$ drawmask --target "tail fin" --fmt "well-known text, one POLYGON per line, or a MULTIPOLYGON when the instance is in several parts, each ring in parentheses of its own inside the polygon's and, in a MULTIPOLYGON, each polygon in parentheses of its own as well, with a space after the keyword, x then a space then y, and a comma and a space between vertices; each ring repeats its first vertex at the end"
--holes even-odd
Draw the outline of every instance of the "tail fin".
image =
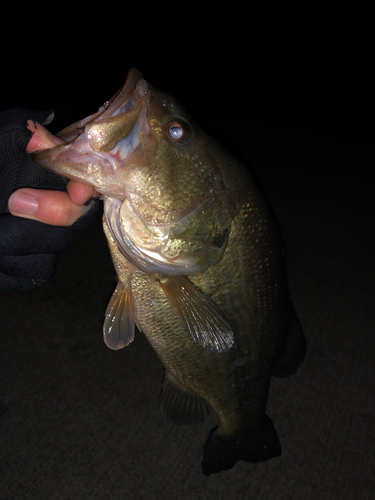
POLYGON ((252 463, 261 462, 281 455, 281 448, 277 434, 270 419, 266 416, 264 422, 263 427, 256 432, 228 437, 219 435, 217 428, 212 431, 204 447, 204 457, 202 463, 202 470, 205 475, 216 473, 232 468, 238 460, 244 460, 252 463))

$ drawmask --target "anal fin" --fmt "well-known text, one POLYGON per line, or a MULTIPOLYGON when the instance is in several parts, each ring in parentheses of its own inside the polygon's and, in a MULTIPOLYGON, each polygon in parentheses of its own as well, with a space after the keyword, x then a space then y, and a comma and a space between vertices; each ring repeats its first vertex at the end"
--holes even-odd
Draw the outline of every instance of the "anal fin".
POLYGON ((170 304, 187 331, 195 342, 205 348, 220 352, 224 352, 229 351, 234 344, 234 335, 231 327, 224 314, 212 298, 197 287, 190 280, 184 276, 176 276, 166 279, 160 280, 160 284, 170 304))
POLYGON ((119 350, 130 344, 134 340, 135 334, 135 317, 130 293, 125 289, 123 285, 119 282, 111 298, 107 307, 103 329, 104 341, 108 347, 114 350, 119 350))
POLYGON ((169 422, 180 425, 188 425, 200 422, 209 414, 210 410, 208 405, 204 399, 188 390, 181 385, 167 370, 165 374, 160 401, 160 407, 163 415, 169 422))

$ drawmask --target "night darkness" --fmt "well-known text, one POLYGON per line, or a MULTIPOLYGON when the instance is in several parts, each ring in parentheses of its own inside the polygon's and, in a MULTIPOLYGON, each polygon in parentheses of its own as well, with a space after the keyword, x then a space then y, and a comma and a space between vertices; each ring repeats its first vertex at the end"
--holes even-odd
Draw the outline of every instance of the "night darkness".
POLYGON ((288 379, 272 379, 267 412, 276 427, 283 450, 282 457, 258 465, 239 462, 233 470, 206 479, 201 473, 202 446, 214 425, 212 421, 186 428, 166 424, 160 414, 158 401, 163 368, 147 340, 138 332, 134 343, 118 353, 105 348, 102 338, 102 324, 106 305, 115 285, 114 272, 99 218, 89 230, 79 231, 61 257, 53 281, 29 293, 13 291, 0 294, 0 312, 2 335, 0 375, 0 499, 69 500, 74 498, 96 500, 150 500, 164 498, 174 500, 295 500, 371 500, 374 491, 375 405, 375 287, 374 133, 364 114, 352 116, 324 74, 315 70, 315 81, 289 74, 286 68, 269 68, 265 73, 243 58, 236 64, 217 59, 206 64, 180 63, 142 63, 125 56, 120 64, 117 54, 91 64, 80 51, 63 57, 56 64, 39 62, 9 73, 2 83, 0 109, 19 106, 35 109, 55 109, 55 119, 49 128, 55 133, 73 122, 92 114, 124 84, 129 67, 137 67, 151 84, 177 98, 197 121, 249 167, 269 200, 279 224, 286 249, 290 294, 308 343, 308 355, 296 375, 288 379), (340 101, 341 115, 333 111, 332 100, 340 101))
POLYGON ((21 72, 12 74, 10 78, 2 83, 3 90, 0 99, 0 109, 19 106, 35 109, 55 109, 55 118, 50 128, 54 134, 69 124, 94 112, 122 86, 130 67, 137 67, 152 85, 176 97, 201 125, 256 171, 258 161, 263 164, 263 169, 272 169, 278 176, 282 172, 292 172, 291 180, 298 187, 300 181, 314 189, 316 182, 329 197, 346 196, 344 189, 345 182, 354 187, 350 196, 356 197, 359 192, 370 195, 369 182, 375 180, 371 166, 374 160, 374 148, 373 129, 369 127, 363 113, 354 116, 334 114, 329 104, 331 92, 327 87, 326 94, 313 86, 289 82, 280 75, 264 74, 257 76, 240 64, 229 65, 224 61, 207 65, 188 63, 145 63, 130 59, 123 64, 112 64, 111 59, 106 66, 116 68, 111 70, 89 69, 76 64, 70 68, 69 61, 57 68, 51 63, 51 71, 38 72, 35 68, 30 68, 27 83, 20 88, 19 82, 26 77, 21 72))

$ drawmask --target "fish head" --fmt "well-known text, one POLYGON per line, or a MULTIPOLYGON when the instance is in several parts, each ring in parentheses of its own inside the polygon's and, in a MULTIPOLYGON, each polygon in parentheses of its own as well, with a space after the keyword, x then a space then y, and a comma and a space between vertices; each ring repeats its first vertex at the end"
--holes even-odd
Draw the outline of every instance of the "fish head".
POLYGON ((66 128, 57 135, 68 143, 33 154, 36 163, 65 177, 91 185, 104 196, 105 210, 108 225, 121 252, 138 267, 147 272, 159 272, 169 274, 192 274, 202 271, 210 265, 219 261, 223 254, 228 237, 231 222, 236 210, 236 195, 225 183, 216 143, 198 126, 179 103, 169 95, 153 88, 136 69, 131 69, 124 85, 111 100, 99 108, 98 112, 66 128))

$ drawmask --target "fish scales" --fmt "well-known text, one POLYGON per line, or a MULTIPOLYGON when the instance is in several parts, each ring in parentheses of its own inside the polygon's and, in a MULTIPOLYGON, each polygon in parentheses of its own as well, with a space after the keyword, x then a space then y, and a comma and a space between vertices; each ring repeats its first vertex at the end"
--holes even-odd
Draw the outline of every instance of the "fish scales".
POLYGON ((67 128, 59 134, 68 143, 33 155, 36 162, 60 175, 92 185, 103 194, 105 212, 103 225, 119 282, 106 311, 104 326, 104 340, 111 349, 122 349, 134 339, 135 323, 145 335, 166 368, 161 397, 161 408, 167 420, 184 425, 198 422, 211 413, 217 422, 204 447, 203 472, 207 475, 231 468, 239 460, 258 462, 281 455, 280 444, 272 423, 266 415, 267 398, 272 375, 287 376, 295 372, 304 358, 306 345, 289 298, 283 252, 278 229, 268 205, 253 179, 241 163, 204 132, 174 99, 152 88, 136 70, 132 69, 122 89, 95 114, 67 128))

